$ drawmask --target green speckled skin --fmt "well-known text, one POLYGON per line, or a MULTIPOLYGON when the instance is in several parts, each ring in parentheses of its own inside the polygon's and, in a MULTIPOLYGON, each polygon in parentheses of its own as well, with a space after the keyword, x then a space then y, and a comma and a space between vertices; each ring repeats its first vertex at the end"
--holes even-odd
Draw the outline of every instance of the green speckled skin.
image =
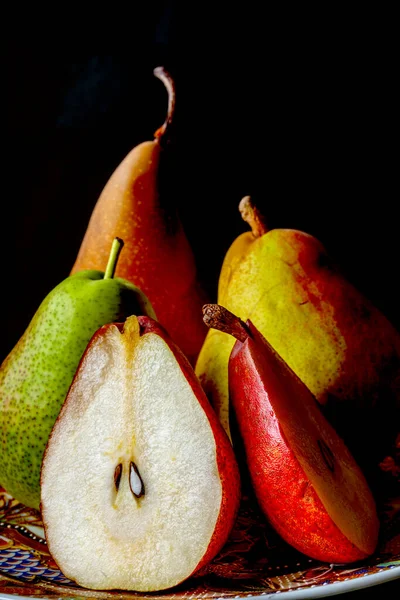
POLYGON ((69 277, 52 290, 39 307, 25 333, 3 363, 0 370, 0 484, 14 497, 28 506, 38 509, 40 500, 40 472, 43 453, 50 433, 69 388, 83 352, 95 331, 107 323, 122 321, 132 314, 156 317, 145 295, 133 285, 122 279, 104 279, 101 271, 82 271, 69 277))

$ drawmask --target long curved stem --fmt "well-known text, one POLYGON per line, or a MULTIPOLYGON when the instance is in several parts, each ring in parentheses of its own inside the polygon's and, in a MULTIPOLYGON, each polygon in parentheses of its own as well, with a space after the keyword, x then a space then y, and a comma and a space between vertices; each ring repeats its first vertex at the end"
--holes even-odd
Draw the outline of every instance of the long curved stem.
POLYGON ((163 139, 168 140, 172 124, 175 108, 175 101, 176 97, 175 88, 175 84, 169 72, 163 67, 156 67, 153 72, 156 77, 163 82, 168 94, 168 104, 167 115, 165 120, 163 124, 155 133, 155 137, 160 140, 163 139))

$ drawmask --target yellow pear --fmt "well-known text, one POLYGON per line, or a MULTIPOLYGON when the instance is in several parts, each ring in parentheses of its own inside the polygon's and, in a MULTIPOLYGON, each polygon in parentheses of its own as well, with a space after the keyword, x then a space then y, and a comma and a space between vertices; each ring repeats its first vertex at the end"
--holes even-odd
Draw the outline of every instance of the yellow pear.
MULTIPOLYGON (((325 414, 337 429, 361 463, 373 469, 394 450, 395 440, 400 428, 400 336, 385 316, 364 297, 341 273, 320 242, 314 237, 301 231, 286 229, 275 229, 268 231, 260 214, 249 197, 244 197, 239 206, 243 219, 251 226, 251 231, 241 234, 230 247, 223 262, 218 289, 218 303, 244 320, 249 319, 312 392, 322 406, 325 414)), ((226 431, 230 435, 229 416, 228 361, 235 340, 226 333, 210 330, 203 345, 196 366, 196 372, 226 431)))

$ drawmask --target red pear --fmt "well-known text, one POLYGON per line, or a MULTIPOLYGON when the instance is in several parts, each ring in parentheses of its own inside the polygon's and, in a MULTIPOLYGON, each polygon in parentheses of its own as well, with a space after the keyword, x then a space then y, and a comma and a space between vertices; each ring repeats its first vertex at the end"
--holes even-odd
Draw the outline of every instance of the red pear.
POLYGON ((271 524, 286 541, 300 551, 318 560, 335 563, 348 563, 363 559, 372 554, 377 544, 379 525, 374 499, 364 476, 343 441, 323 415, 317 401, 308 389, 249 320, 245 323, 221 306, 207 304, 203 309, 205 322, 209 326, 232 335, 237 338, 229 360, 229 392, 245 450, 247 463, 255 493, 261 507, 271 524))
POLYGON ((149 317, 128 317, 124 326, 108 325, 100 329, 89 343, 48 443, 42 467, 42 513, 49 550, 64 574, 81 585, 93 589, 120 589, 140 591, 156 591, 177 585, 210 561, 224 545, 233 526, 238 508, 240 489, 238 468, 230 442, 212 409, 188 361, 159 324, 149 317))
POLYGON ((175 107, 175 86, 172 77, 162 68, 158 68, 153 72, 165 85, 168 92, 168 114, 164 125, 157 130, 154 140, 144 142, 134 147, 117 167, 106 184, 94 208, 73 268, 72 273, 87 269, 102 269, 106 267, 109 245, 116 236, 125 241, 125 252, 118 263, 116 275, 134 283, 147 295, 159 320, 193 365, 207 333, 201 317, 201 307, 207 300, 207 295, 201 286, 193 252, 178 214, 170 175, 167 184, 161 185, 161 172, 168 171, 169 141, 175 107))

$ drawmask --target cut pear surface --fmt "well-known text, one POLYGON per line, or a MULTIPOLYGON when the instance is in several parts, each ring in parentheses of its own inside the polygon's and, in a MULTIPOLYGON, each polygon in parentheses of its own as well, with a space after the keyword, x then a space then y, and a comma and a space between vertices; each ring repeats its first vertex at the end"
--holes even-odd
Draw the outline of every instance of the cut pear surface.
POLYGON ((42 512, 49 550, 65 575, 83 586, 94 589, 123 589, 141 591, 152 591, 169 588, 183 581, 193 573, 206 554, 219 518, 223 496, 217 457, 215 436, 208 417, 170 347, 162 337, 153 332, 140 335, 138 319, 131 316, 122 334, 117 326, 107 326, 101 334, 96 334, 86 352, 49 441, 42 469, 42 512))

